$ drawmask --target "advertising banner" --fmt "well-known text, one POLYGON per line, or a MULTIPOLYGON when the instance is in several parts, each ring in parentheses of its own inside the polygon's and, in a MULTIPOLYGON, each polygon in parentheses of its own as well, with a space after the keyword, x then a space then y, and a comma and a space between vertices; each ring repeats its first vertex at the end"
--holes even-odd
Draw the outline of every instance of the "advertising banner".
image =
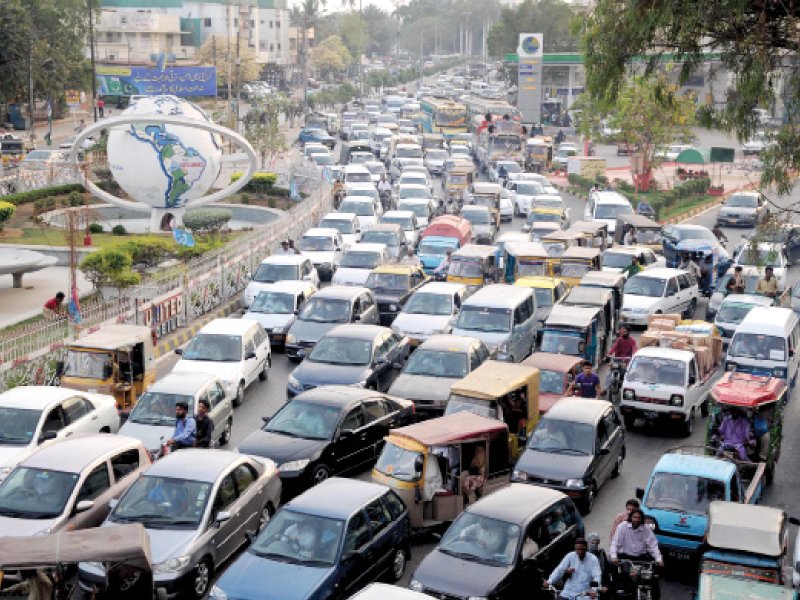
POLYGON ((542 85, 543 33, 522 33, 519 37, 519 43, 517 51, 518 59, 517 107, 521 114, 523 122, 535 124, 541 123, 542 85))
POLYGON ((96 70, 98 95, 173 95, 181 97, 194 96, 214 96, 216 92, 216 67, 180 66, 166 66, 162 68, 138 66, 97 65, 96 70))

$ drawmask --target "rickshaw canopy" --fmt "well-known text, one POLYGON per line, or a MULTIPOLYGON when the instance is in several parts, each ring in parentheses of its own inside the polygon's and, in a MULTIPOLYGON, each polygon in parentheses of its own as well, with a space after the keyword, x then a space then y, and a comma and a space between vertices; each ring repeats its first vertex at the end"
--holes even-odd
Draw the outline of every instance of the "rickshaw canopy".
POLYGON ((623 288, 625 281, 625 275, 621 273, 602 271, 588 271, 580 280, 580 286, 610 288, 623 288))
POLYGON ((462 379, 451 386, 452 393, 475 398, 490 400, 504 396, 510 392, 524 386, 527 386, 530 379, 538 374, 538 369, 520 364, 489 360, 482 364, 462 379))
POLYGON ((588 233, 594 236, 602 234, 606 236, 608 229, 608 224, 604 222, 584 221, 577 221, 569 228, 578 232, 588 233))
POLYGON ((781 556, 786 550, 783 543, 787 517, 783 510, 768 506, 720 501, 712 501, 709 506, 709 516, 707 536, 707 543, 714 548, 746 552, 766 556, 781 556))
POLYGON ((797 600, 796 591, 774 584, 756 581, 745 580, 737 578, 702 573, 700 577, 698 600, 797 600))
POLYGON ((125 324, 111 324, 103 327, 97 331, 70 343, 69 347, 113 350, 131 348, 140 343, 147 345, 152 345, 152 333, 149 327, 144 326, 125 324))
POLYGON ((570 246, 561 257, 563 261, 574 260, 594 260, 599 258, 602 253, 600 249, 580 246, 570 246))
POLYGON ((545 323, 546 326, 574 328, 587 328, 596 319, 600 309, 595 307, 565 306, 557 304, 553 308, 545 323))
POLYGON ((563 373, 570 373, 579 364, 583 362, 582 358, 569 355, 557 354, 546 352, 536 352, 521 362, 521 364, 537 367, 541 370, 563 373))
POLYGON ((662 226, 658 223, 641 214, 630 214, 618 215, 617 220, 616 231, 620 230, 620 226, 623 225, 623 231, 626 225, 632 226, 637 229, 652 229, 660 231, 662 226))
POLYGON ((506 435, 508 427, 502 422, 465 411, 439 417, 392 430, 387 438, 396 437, 406 438, 415 442, 422 446, 439 446, 451 444, 488 436, 506 435))
POLYGON ((467 244, 454 252, 452 256, 452 260, 478 260, 483 261, 489 259, 494 260, 495 254, 495 248, 492 246, 473 244, 467 244))
POLYGON ((565 304, 573 306, 577 305, 600 306, 604 306, 611 302, 613 298, 613 292, 606 288, 592 287, 584 287, 579 285, 571 289, 565 299, 565 304))
POLYGON ((501 195, 503 187, 500 184, 487 182, 474 182, 472 190, 473 195, 501 195))
POLYGON ((141 524, 134 523, 107 528, 93 528, 75 531, 64 531, 46 535, 18 537, 0 537, 0 568, 7 570, 45 567, 84 562, 122 563, 147 571, 151 569, 152 560, 149 537, 141 524))
POLYGON ((517 257, 537 258, 548 259, 549 255, 546 248, 541 243, 533 242, 528 242, 512 241, 505 244, 504 248, 507 254, 517 257))
POLYGON ((714 386, 711 392, 712 398, 718 403, 746 409, 756 409, 762 405, 774 403, 782 400, 787 390, 786 382, 779 378, 735 372, 727 372, 714 386))

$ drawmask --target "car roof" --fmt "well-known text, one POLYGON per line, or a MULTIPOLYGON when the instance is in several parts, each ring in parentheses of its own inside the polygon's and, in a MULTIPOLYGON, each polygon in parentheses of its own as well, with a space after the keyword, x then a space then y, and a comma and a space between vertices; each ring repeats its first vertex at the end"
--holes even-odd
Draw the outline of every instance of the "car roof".
POLYGON ((482 498, 467 508, 466 512, 500 520, 522 526, 526 525, 539 514, 554 503, 567 497, 562 493, 552 489, 529 484, 513 483, 508 486, 482 498))
POLYGON ((168 477, 213 483, 218 477, 232 465, 238 462, 245 456, 236 452, 218 449, 187 448, 177 452, 172 452, 160 459, 147 469, 146 476, 168 477))
POLYGON ((767 307, 772 306, 774 299, 766 296, 751 294, 730 294, 722 300, 722 305, 736 303, 747 304, 755 306, 762 306, 767 307))
POLYGON ((652 473, 662 472, 688 475, 706 478, 728 480, 736 471, 736 466, 732 462, 722 459, 694 454, 685 454, 677 452, 673 452, 662 455, 652 473))
POLYGON ((390 217, 413 218, 415 213, 413 211, 399 210, 391 210, 383 214, 382 218, 390 217))
POLYGON ((230 318, 218 318, 211 321, 201 328, 198 333, 209 334, 215 334, 242 335, 252 328, 255 323, 254 321, 230 318))
POLYGON ((344 166, 344 170, 346 174, 355 173, 359 173, 370 174, 368 169, 362 165, 349 164, 344 166))
POLYGON ((129 448, 142 448, 142 441, 129 437, 99 433, 87 435, 75 435, 69 438, 39 447, 34 453, 20 463, 20 466, 73 473, 79 473, 91 463, 112 452, 129 448))
POLYGON ((594 193, 596 203, 609 204, 630 204, 629 200, 616 191, 599 191, 594 193))
POLYGON ((263 292, 277 292, 292 293, 296 294, 305 292, 311 288, 317 288, 311 281, 297 280, 281 280, 260 287, 257 295, 263 292))
POLYGON ((460 283, 450 282, 428 281, 414 293, 420 293, 420 292, 433 294, 450 295, 466 288, 466 285, 460 283))
POLYGON ((376 267, 373 269, 373 273, 379 273, 401 275, 410 275, 413 273, 418 271, 419 269, 412 265, 392 263, 387 263, 376 267))
POLYGON ((462 352, 466 352, 474 346, 479 343, 478 339, 473 337, 450 334, 437 334, 431 336, 424 341, 420 345, 417 350, 423 349, 430 350, 442 350, 462 352))
POLYGON ((491 307, 507 308, 512 304, 520 301, 532 294, 531 289, 505 284, 490 284, 481 288, 465 301, 464 305, 493 308, 491 307))
POLYGON ((571 326, 586 327, 590 325, 602 308, 598 306, 582 306, 557 304, 553 306, 550 314, 545 321, 545 326, 571 326))
POLYGON ((545 418, 557 419, 580 423, 593 424, 599 420, 612 405, 610 402, 604 400, 572 397, 565 397, 555 403, 546 414, 545 418))
POLYGON ((321 482, 289 502, 285 507, 300 512, 325 517, 344 520, 370 502, 386 493, 389 488, 379 484, 354 479, 333 477, 321 482))
POLYGON ((345 253, 352 251, 377 252, 382 252, 386 248, 386 244, 379 243, 363 242, 358 242, 347 247, 345 253))
POLYGON ((391 329, 379 325, 363 324, 343 324, 335 327, 326 333, 324 337, 335 337, 359 339, 370 340, 374 339, 379 336, 387 333, 391 333, 391 329))
POLYGON ((308 229, 303 235, 303 237, 336 237, 339 233, 337 229, 331 228, 317 227, 308 229))
POLYGON ((333 285, 322 289, 315 294, 314 298, 327 299, 339 299, 350 300, 365 292, 369 292, 369 289, 364 287, 356 286, 333 285))
POLYGON ((315 404, 345 408, 355 403, 375 396, 376 394, 373 390, 341 385, 323 385, 304 392, 296 397, 296 399, 308 401, 315 404))
POLYGON ((293 255, 289 254, 284 255, 272 255, 262 260, 261 264, 277 264, 281 265, 298 264, 308 259, 308 257, 296 254, 293 255))
POLYGON ((147 388, 147 392, 158 392, 185 395, 193 395, 200 389, 204 387, 210 382, 218 379, 216 376, 206 373, 179 372, 181 373, 170 372, 147 388))
POLYGON ((396 223, 385 223, 381 222, 376 224, 371 225, 362 233, 366 233, 372 231, 392 231, 394 232, 403 231, 402 227, 396 223))
POLYGON ((7 390, 0 395, 0 406, 11 408, 34 409, 41 410, 52 404, 76 395, 81 395, 81 392, 72 389, 53 386, 18 386, 7 390))
POLYGON ((333 212, 326 214, 323 218, 323 220, 329 219, 334 220, 353 220, 357 218, 357 216, 355 213, 339 212, 333 212))
POLYGON ((658 268, 653 268, 642 271, 636 274, 634 277, 642 277, 662 279, 673 277, 686 273, 686 270, 664 267, 660 267, 658 268))
POLYGON ((690 361, 694 356, 694 352, 690 350, 652 346, 648 346, 639 349, 637 355, 667 359, 685 362, 690 361))

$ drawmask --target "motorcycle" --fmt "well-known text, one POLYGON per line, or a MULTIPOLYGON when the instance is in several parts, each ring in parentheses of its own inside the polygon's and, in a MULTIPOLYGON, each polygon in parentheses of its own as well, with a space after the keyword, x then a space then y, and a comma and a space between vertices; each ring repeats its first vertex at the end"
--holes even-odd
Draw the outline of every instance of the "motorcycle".
POLYGON ((381 191, 380 194, 380 199, 384 212, 385 212, 391 209, 392 205, 391 193, 388 191, 381 191))
POLYGON ((624 580, 626 570, 630 580, 636 589, 635 594, 631 595, 624 590, 624 585, 617 590, 617 597, 632 600, 658 600, 660 593, 658 579, 655 569, 655 562, 647 560, 643 561, 624 559, 619 562, 620 579, 624 580))
POLYGON ((606 392, 607 400, 615 404, 619 404, 621 400, 622 389, 622 385, 627 368, 629 359, 617 357, 610 357, 610 376, 608 386, 606 392))

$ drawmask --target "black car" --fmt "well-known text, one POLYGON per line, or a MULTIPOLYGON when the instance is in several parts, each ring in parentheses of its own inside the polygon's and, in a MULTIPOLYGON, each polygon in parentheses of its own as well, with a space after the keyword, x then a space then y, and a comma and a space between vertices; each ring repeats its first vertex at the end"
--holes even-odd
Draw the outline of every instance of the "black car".
POLYGON ((404 366, 410 352, 409 339, 393 332, 389 328, 373 325, 338 325, 323 336, 299 366, 287 378, 287 396, 291 398, 304 391, 324 385, 347 385, 383 391, 387 390, 404 366))
POLYGON ((411 295, 429 279, 421 266, 398 264, 400 265, 385 265, 378 267, 371 272, 366 281, 365 286, 373 291, 377 302, 381 325, 390 326, 411 295))
POLYGON ((242 600, 323 600, 348 598, 360 588, 384 576, 396 582, 403 576, 410 553, 411 531, 407 509, 395 492, 382 485, 355 480, 333 478, 315 487, 281 508, 254 540, 248 549, 231 564, 217 582, 210 595, 209 600, 228 598, 242 600))
POLYGON ((251 434, 237 447, 240 452, 269 458, 279 465, 284 497, 290 497, 335 474, 355 471, 375 461, 382 451, 385 437, 391 428, 411 424, 414 414, 413 401, 392 397, 370 390, 341 386, 325 386, 303 393, 285 405, 271 418, 265 418, 265 426, 251 434))
POLYGON ((584 536, 584 525, 578 512, 571 500, 561 493, 544 487, 512 484, 479 500, 462 512, 447 530, 438 546, 423 560, 413 575, 409 587, 413 590, 449 600, 467 600, 471 598, 490 598, 494 600, 515 600, 537 596, 533 590, 541 589, 543 580, 574 547, 574 540, 584 536))
POLYGON ((512 481, 532 483, 556 489, 566 494, 587 513, 591 510, 597 491, 606 480, 619 475, 626 453, 624 431, 619 414, 610 402, 594 399, 564 398, 556 403, 540 420, 523 453, 518 460, 512 474, 512 481))

